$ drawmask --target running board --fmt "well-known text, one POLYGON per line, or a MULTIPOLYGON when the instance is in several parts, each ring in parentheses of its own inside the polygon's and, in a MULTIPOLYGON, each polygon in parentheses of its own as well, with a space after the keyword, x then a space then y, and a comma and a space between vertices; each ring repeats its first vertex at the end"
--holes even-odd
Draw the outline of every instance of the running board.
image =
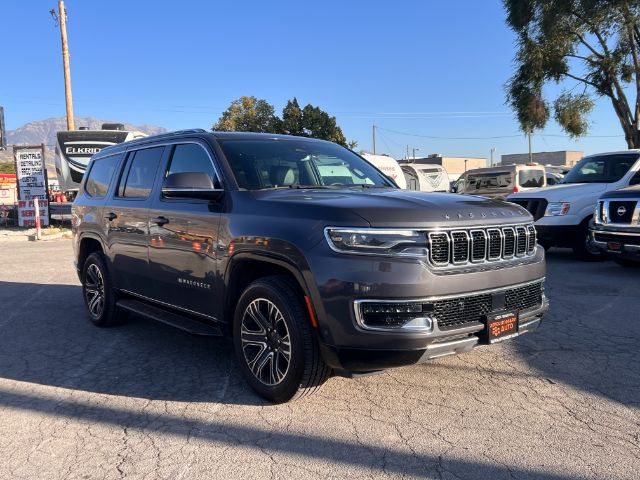
POLYGON ((162 309, 135 299, 121 299, 117 301, 117 307, 122 309, 171 326, 195 335, 208 336, 222 336, 222 332, 218 326, 213 325, 195 320, 185 316, 162 309))

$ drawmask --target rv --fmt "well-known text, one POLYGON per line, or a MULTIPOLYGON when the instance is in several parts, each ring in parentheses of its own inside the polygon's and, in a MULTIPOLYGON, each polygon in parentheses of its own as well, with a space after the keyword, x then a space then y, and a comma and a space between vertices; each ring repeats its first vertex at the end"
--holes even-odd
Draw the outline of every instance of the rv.
POLYGON ((126 131, 123 124, 113 123, 105 123, 100 130, 81 129, 72 131, 57 131, 57 141, 55 149, 55 161, 56 173, 62 190, 73 193, 77 191, 91 156, 108 146, 139 138, 146 137, 144 133, 137 131, 126 131))
POLYGON ((407 189, 407 184, 403 171, 397 161, 393 157, 385 155, 375 155, 367 153, 363 153, 361 156, 367 161, 391 179, 402 189, 407 189))
POLYGON ((407 189, 428 192, 448 192, 450 189, 448 172, 440 165, 434 164, 401 163, 401 168, 405 177, 407 185, 407 189))

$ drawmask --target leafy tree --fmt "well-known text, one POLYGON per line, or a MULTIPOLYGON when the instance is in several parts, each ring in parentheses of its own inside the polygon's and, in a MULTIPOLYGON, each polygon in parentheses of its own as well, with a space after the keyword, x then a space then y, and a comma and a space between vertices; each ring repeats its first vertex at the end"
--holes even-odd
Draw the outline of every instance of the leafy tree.
POLYGON ((253 96, 244 96, 233 101, 213 127, 213 130, 224 131, 236 131, 270 133, 279 133, 317 138, 331 141, 352 148, 358 146, 356 141, 347 142, 345 137, 335 118, 319 108, 308 104, 302 110, 295 97, 288 101, 282 112, 282 119, 276 115, 274 107, 265 100, 259 99, 253 96))
POLYGON ((233 101, 220 118, 217 123, 213 125, 213 130, 222 131, 233 131, 267 133, 279 133, 281 130, 281 120, 276 116, 274 107, 264 100, 251 96, 243 96, 238 99, 233 101))
POLYGON ((297 135, 301 136, 305 135, 303 124, 303 113, 295 96, 293 99, 288 101, 282 112, 282 124, 283 132, 292 135, 297 135))
POLYGON ((605 97, 609 99, 618 118, 629 148, 640 148, 640 133, 638 129, 640 120, 640 3, 636 0, 503 0, 507 13, 507 23, 517 35, 516 71, 507 84, 507 102, 515 111, 522 129, 527 133, 544 127, 553 109, 555 119, 572 138, 583 136, 589 131, 587 118, 594 105, 593 97, 605 97), (552 108, 543 95, 543 87, 550 82, 560 83, 566 81, 577 82, 571 90, 564 90, 553 102, 552 108))

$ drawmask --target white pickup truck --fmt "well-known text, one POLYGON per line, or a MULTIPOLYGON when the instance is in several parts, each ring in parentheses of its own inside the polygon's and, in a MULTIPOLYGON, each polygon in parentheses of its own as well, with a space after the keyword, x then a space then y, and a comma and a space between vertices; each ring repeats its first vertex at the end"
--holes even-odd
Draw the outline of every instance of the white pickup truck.
POLYGON ((640 150, 629 150, 598 154, 585 157, 570 170, 559 185, 509 195, 507 200, 526 208, 534 217, 539 243, 545 248, 555 246, 572 248, 576 256, 583 260, 595 260, 603 254, 589 243, 589 225, 599 197, 606 192, 633 185, 640 184, 640 150))

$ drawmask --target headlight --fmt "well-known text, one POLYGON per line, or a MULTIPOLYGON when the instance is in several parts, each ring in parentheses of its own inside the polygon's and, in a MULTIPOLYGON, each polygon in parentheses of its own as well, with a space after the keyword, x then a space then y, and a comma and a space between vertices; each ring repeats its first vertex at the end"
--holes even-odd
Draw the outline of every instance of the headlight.
POLYGON ((372 229, 325 228, 325 236, 331 248, 336 251, 344 253, 408 256, 426 256, 428 251, 426 233, 412 230, 393 230, 370 228, 372 229))
POLYGON ((567 215, 570 209, 571 205, 569 202, 553 202, 548 204, 545 212, 545 216, 562 216, 567 215))

